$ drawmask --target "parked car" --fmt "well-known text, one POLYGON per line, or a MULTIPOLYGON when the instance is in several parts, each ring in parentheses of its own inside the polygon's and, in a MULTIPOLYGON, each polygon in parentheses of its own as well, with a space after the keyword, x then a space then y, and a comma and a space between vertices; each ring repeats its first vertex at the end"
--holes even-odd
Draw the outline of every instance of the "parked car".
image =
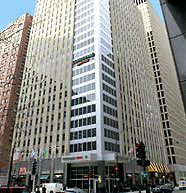
MULTIPOLYGON (((10 193, 29 193, 29 192, 26 187, 21 187, 17 186, 15 187, 9 187, 10 193)), ((8 187, 0 187, 0 193, 7 193, 8 191, 8 187)))
POLYGON ((173 189, 172 191, 172 188, 166 185, 158 185, 156 186, 152 189, 152 192, 155 193, 172 193, 173 189))
POLYGON ((164 185, 171 188, 173 192, 174 188, 173 185, 169 183, 168 183, 164 184, 164 185))

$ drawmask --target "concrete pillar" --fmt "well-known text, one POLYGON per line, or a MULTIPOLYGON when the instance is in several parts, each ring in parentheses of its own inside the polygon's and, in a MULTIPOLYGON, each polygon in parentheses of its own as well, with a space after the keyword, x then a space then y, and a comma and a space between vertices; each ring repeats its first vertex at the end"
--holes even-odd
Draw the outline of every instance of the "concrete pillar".
POLYGON ((101 182, 98 181, 98 193, 105 193, 106 192, 106 188, 105 173, 105 161, 99 161, 97 162, 98 166, 98 170, 97 168, 98 172, 98 179, 100 177, 101 178, 101 182))
POLYGON ((54 169, 55 165, 54 167, 55 162, 54 157, 54 153, 53 151, 51 163, 50 177, 50 182, 51 184, 54 180, 54 169))
POLYGON ((61 163, 64 164, 63 171, 63 176, 64 174, 63 179, 64 180, 63 183, 66 184, 67 184, 67 180, 68 176, 67 177, 68 171, 68 164, 66 163, 61 163))

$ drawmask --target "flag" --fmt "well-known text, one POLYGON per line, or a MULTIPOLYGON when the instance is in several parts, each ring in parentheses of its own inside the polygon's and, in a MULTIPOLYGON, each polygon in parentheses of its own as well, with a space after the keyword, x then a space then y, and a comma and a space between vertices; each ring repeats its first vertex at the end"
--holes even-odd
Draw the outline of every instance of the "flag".
POLYGON ((31 158, 33 158, 35 154, 35 151, 33 149, 31 153, 31 158))
POLYGON ((47 150, 45 148, 42 154, 42 160, 44 158, 47 152, 47 150))
POLYGON ((131 147, 128 153, 133 153, 134 151, 133 147, 132 149, 131 147))
POLYGON ((13 157, 13 163, 16 163, 19 159, 19 149, 18 148, 16 149, 15 147, 13 157))
POLYGON ((20 160, 24 155, 24 154, 23 150, 19 155, 18 159, 20 160))

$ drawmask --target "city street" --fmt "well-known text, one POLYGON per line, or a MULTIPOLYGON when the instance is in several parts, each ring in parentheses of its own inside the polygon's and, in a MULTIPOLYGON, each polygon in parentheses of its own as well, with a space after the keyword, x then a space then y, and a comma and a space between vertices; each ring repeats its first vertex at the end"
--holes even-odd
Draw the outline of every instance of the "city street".
POLYGON ((186 190, 174 190, 173 193, 186 193, 186 190))

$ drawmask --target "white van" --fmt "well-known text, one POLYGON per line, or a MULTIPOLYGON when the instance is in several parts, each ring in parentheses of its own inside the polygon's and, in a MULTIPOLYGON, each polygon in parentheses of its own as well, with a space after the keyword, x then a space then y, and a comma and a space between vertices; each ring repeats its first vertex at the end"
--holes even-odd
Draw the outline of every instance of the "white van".
POLYGON ((183 177, 181 178, 180 179, 178 183, 179 187, 179 191, 180 190, 186 189, 186 182, 185 177, 183 177))
POLYGON ((63 184, 61 183, 44 183, 40 185, 40 192, 42 193, 42 189, 45 185, 46 191, 46 193, 62 193, 63 189, 63 184))

